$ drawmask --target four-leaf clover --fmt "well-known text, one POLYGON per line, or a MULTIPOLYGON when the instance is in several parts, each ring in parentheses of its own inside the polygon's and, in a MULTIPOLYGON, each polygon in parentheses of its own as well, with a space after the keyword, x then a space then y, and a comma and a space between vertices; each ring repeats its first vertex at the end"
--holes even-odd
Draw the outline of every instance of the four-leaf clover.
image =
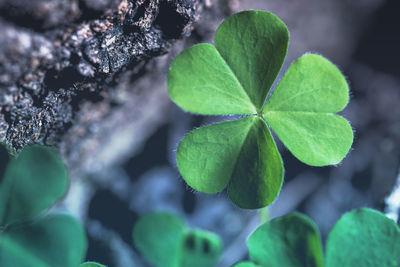
POLYGON ((306 54, 292 64, 264 106, 269 91, 281 68, 287 52, 289 33, 284 23, 273 14, 263 11, 245 11, 232 15, 219 26, 214 38, 215 46, 203 43, 192 46, 177 56, 171 65, 168 75, 168 89, 170 97, 178 106, 190 112, 207 115, 244 115, 240 119, 222 122, 199 128, 186 135, 179 144, 177 152, 177 165, 182 176, 190 187, 205 193, 216 193, 227 187, 228 195, 234 203, 243 208, 261 208, 273 202, 279 193, 282 185, 284 170, 282 160, 269 128, 273 130, 283 143, 300 161, 313 166, 325 166, 339 163, 349 151, 353 140, 353 131, 347 120, 335 114, 340 111, 347 105, 349 98, 349 89, 345 79, 339 70, 330 62, 321 56, 313 54, 306 54))

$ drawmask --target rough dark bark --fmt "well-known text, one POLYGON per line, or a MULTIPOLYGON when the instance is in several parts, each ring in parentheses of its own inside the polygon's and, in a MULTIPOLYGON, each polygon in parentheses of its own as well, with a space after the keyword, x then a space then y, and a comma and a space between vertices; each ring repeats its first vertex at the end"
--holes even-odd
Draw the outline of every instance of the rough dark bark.
POLYGON ((164 54, 172 42, 187 33, 196 17, 196 0, 104 0, 100 1, 86 0, 0 0, 0 139, 9 144, 15 151, 30 143, 58 144, 62 137, 73 124, 75 115, 83 103, 101 101, 107 98, 108 89, 117 87, 122 72, 138 73, 148 59, 164 54))

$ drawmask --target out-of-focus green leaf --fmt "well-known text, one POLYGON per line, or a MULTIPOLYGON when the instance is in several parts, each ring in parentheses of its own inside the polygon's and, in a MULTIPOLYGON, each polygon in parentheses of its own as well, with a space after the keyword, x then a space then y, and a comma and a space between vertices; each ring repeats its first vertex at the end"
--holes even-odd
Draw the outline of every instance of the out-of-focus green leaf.
POLYGON ((154 212, 141 217, 135 225, 133 231, 133 241, 135 246, 150 262, 156 266, 175 267, 179 266, 180 251, 185 232, 184 222, 178 217, 168 213, 162 212, 154 212))
POLYGON ((188 266, 195 267, 211 267, 216 264, 222 251, 222 243, 219 237, 210 232, 198 229, 192 230, 187 229, 182 220, 176 216, 165 212, 154 212, 141 217, 134 227, 133 234, 133 239, 135 247, 153 264, 158 267, 184 267, 188 266))
POLYGON ((0 266, 5 267, 76 267, 81 263, 86 253, 87 243, 85 233, 83 228, 79 221, 70 216, 61 214, 59 215, 51 215, 32 223, 10 227, 4 232, 0 234, 0 266))
MULTIPOLYGON (((379 212, 368 208, 363 208, 346 213, 340 218, 327 237, 325 267, 351 267, 355 266, 360 267, 378 266, 387 267, 400 266, 400 229, 395 222, 379 212)), ((251 261, 257 266, 267 267, 282 266, 300 267, 307 266, 323 266, 323 257, 320 240, 319 233, 315 225, 308 217, 296 213, 274 219, 260 226, 250 237, 247 243, 251 261)), ((235 267, 252 267, 251 262, 243 262, 235 265, 235 267)))
POLYGON ((56 152, 49 148, 37 145, 24 148, 20 154, 9 162, 0 185, 0 225, 6 225, 15 222, 30 219, 36 216, 44 210, 50 207, 57 200, 65 194, 68 181, 66 168, 56 152))
POLYGON ((307 164, 314 166, 322 166, 336 164, 340 162, 348 152, 353 142, 353 131, 347 120, 340 116, 333 114, 340 111, 347 105, 349 98, 349 90, 345 79, 339 70, 329 61, 321 56, 313 54, 306 54, 293 63, 278 85, 264 108, 263 115, 267 122, 285 145, 297 158, 307 164))
POLYGON ((182 249, 180 253, 181 254, 180 267, 190 266, 195 267, 210 267, 215 266, 219 259, 222 252, 222 243, 219 237, 213 233, 199 229, 195 229, 187 232, 184 239, 182 249))
POLYGON ((276 267, 281 266, 304 267, 323 267, 323 255, 319 232, 314 223, 308 217, 295 213, 274 219, 260 226, 250 237, 247 243, 249 250, 250 258, 253 262, 262 266, 267 266, 276 267))
POLYGON ((370 209, 362 208, 344 214, 337 222, 329 234, 326 246, 326 266, 331 267, 344 266, 342 267, 358 266, 363 267, 372 266, 389 267, 400 266, 400 229, 392 219, 387 218, 384 214, 370 209))

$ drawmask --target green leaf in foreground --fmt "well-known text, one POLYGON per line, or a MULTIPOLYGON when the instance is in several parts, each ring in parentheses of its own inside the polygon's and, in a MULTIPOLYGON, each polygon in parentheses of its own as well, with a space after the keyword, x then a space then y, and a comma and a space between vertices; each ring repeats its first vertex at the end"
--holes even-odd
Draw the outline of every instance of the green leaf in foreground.
POLYGON ((214 234, 203 230, 197 229, 193 230, 187 229, 182 220, 176 216, 163 212, 154 212, 141 217, 134 227, 133 234, 133 241, 136 248, 154 265, 160 267, 183 267, 187 266, 196 267, 210 267, 215 265, 219 258, 222 248, 221 240, 214 234))
POLYGON ((207 114, 252 114, 256 113, 256 109, 235 75, 215 48, 215 47, 209 44, 198 44, 184 51, 180 56, 176 58, 172 64, 169 72, 168 81, 169 95, 177 104, 186 110, 196 113, 207 114), (212 91, 212 98, 209 96, 212 91), (200 73, 205 75, 196 75, 200 73))
POLYGON ((383 267, 400 266, 400 229, 393 220, 388 218, 381 213, 370 209, 363 208, 344 214, 335 225, 329 234, 326 246, 326 267, 347 266, 381 266, 383 267))
MULTIPOLYGON (((326 246, 325 266, 330 267, 342 266, 347 267, 357 266, 362 267, 376 266, 391 267, 400 265, 400 230, 396 223, 378 211, 362 208, 344 214, 335 225, 329 234, 326 246)), ((311 267, 318 266, 323 266, 323 257, 320 240, 319 233, 315 225, 308 217, 295 213, 274 219, 260 226, 250 237, 247 243, 251 261, 257 266, 267 267, 282 266, 307 266, 311 267)), ((235 267, 250 267, 249 262, 243 262, 235 265, 235 267)))
POLYGON ((180 250, 185 230, 184 222, 179 218, 171 214, 162 212, 158 212, 156 213, 151 213, 141 217, 135 225, 133 231, 133 240, 136 247, 150 262, 157 266, 161 266, 164 264, 165 267, 174 266, 178 266, 178 262, 180 250))
POLYGON ((262 11, 244 11, 231 16, 220 25, 215 35, 215 47, 209 44, 198 44, 181 53, 171 65, 168 75, 168 88, 171 99, 182 108, 191 112, 211 115, 234 114, 254 114, 262 108, 269 89, 278 74, 286 55, 289 37, 288 31, 284 23, 277 17, 270 13, 262 11))
POLYGON ((75 267, 79 265, 83 259, 86 253, 87 243, 84 230, 80 222, 68 215, 52 215, 27 225, 11 227, 4 232, 0 234, 0 266, 5 267, 55 267, 75 267))
POLYGON ((56 152, 51 149, 40 146, 31 146, 23 149, 18 156, 10 161, 7 167, 3 178, 0 184, 0 226, 33 218, 56 202, 59 198, 65 194, 68 181, 66 168, 56 152))
POLYGON ((200 128, 191 132, 183 138, 178 148, 177 163, 182 175, 190 186, 197 190, 208 193, 215 193, 220 191, 228 185, 228 193, 230 197, 238 206, 246 208, 262 207, 271 203, 279 193, 283 179, 283 167, 280 155, 266 124, 260 118, 253 116, 237 120, 224 122, 200 128))
POLYGON ((220 257, 222 250, 222 243, 220 239, 216 234, 206 231, 199 229, 194 229, 186 232, 184 239, 181 255, 180 265, 178 266, 184 267, 188 266, 199 267, 210 267, 215 266, 220 257))
POLYGON ((323 166, 339 163, 349 151, 353 140, 353 133, 350 124, 343 118, 334 114, 346 107, 349 97, 349 89, 343 76, 333 64, 321 56, 309 54, 302 57, 292 65, 271 96, 263 110, 263 106, 267 95, 282 66, 287 50, 289 35, 285 24, 273 14, 263 11, 245 11, 233 15, 224 21, 218 28, 214 38, 215 46, 208 44, 198 44, 182 52, 172 63, 168 75, 168 89, 171 99, 182 108, 190 112, 211 115, 238 114, 248 116, 241 119, 199 128, 185 136, 178 147, 177 162, 179 170, 184 180, 196 190, 207 193, 216 193, 228 186, 228 194, 235 204, 243 208, 260 208, 272 203, 279 193, 282 183, 283 165, 269 130, 262 120, 266 120, 268 124, 292 153, 300 160, 312 166, 323 166))
POLYGON ((314 166, 323 166, 339 163, 349 151, 353 140, 353 131, 347 120, 340 116, 333 114, 340 111, 347 105, 349 98, 349 90, 345 79, 339 70, 328 60, 318 55, 306 54, 292 64, 278 85, 264 108, 263 115, 267 122, 285 145, 297 158, 307 164, 314 166))
POLYGON ((262 266, 284 266, 301 267, 305 266, 322 267, 323 263, 323 256, 321 243, 319 233, 314 223, 307 217, 297 213, 274 219, 258 228, 251 236, 247 243, 252 261, 262 266))

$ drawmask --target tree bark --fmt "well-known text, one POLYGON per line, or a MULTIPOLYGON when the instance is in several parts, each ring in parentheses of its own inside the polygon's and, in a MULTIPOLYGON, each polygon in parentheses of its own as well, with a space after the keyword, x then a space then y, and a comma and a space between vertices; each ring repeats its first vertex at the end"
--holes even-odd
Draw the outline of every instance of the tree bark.
POLYGON ((143 73, 145 64, 149 59, 164 54, 173 42, 189 32, 196 17, 197 0, 103 0, 99 1, 87 0, 0 0, 0 139, 16 151, 28 144, 39 143, 50 145, 59 145, 73 125, 77 124, 77 118, 90 117, 90 111, 82 114, 82 107, 96 103, 104 103, 101 110, 93 110, 93 113, 107 113, 117 104, 109 92, 117 92, 119 88, 127 87, 143 73))

